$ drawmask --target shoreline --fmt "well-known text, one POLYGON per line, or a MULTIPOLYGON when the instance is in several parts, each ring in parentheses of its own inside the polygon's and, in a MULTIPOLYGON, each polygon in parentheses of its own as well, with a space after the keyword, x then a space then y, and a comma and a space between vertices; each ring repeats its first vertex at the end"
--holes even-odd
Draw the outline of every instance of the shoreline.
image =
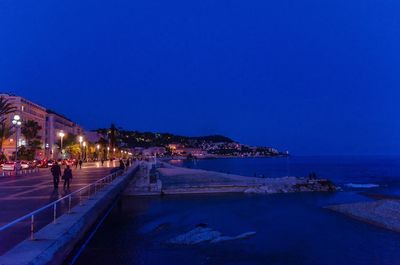
POLYGON ((188 159, 187 156, 183 156, 167 157, 157 158, 160 159, 160 160, 168 163, 167 161, 176 160, 203 160, 222 159, 233 159, 238 158, 236 159, 257 158, 288 158, 292 156, 290 155, 275 155, 273 156, 215 156, 199 157, 195 157, 195 159, 188 159))
POLYGON ((370 202, 365 202, 349 203, 336 205, 326 206, 325 208, 344 215, 353 219, 376 226, 397 232, 400 232, 400 199, 385 198, 370 202))

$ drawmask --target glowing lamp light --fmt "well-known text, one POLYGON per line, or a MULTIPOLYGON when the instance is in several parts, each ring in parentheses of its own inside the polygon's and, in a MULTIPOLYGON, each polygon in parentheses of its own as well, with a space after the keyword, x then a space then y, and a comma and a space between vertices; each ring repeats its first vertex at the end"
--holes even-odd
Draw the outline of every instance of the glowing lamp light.
POLYGON ((22 118, 18 115, 14 115, 12 122, 14 125, 19 126, 22 124, 21 119, 22 118))

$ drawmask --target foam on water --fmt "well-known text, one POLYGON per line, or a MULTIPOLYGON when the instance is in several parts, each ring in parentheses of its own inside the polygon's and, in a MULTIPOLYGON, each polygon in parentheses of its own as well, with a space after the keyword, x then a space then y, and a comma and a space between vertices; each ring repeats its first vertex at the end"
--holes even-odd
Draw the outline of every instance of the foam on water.
POLYGON ((363 184, 359 183, 349 183, 344 185, 347 187, 356 188, 375 188, 380 186, 378 184, 368 183, 363 184))

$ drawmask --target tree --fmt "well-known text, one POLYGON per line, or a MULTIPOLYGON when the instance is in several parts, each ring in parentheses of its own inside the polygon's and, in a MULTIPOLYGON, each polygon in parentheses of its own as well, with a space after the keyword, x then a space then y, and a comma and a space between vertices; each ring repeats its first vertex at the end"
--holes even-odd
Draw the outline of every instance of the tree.
POLYGON ((5 140, 11 136, 12 136, 13 132, 12 128, 6 125, 7 115, 8 115, 16 111, 16 107, 11 104, 6 98, 2 97, 0 97, 0 146, 1 154, 3 154, 3 144, 5 140))
POLYGON ((118 136, 119 132, 115 125, 116 124, 111 124, 111 125, 108 136, 109 138, 110 143, 111 147, 111 148, 115 148, 117 145, 118 136))
MULTIPOLYGON (((65 151, 70 157, 79 158, 80 150, 80 146, 78 142, 77 135, 73 134, 66 134, 64 138, 63 139, 63 148, 65 151)), ((61 138, 59 141, 61 142, 61 138)))
POLYGON ((65 150, 68 153, 71 158, 79 159, 80 154, 81 150, 79 142, 78 144, 74 143, 76 144, 71 144, 66 147, 65 150))
POLYGON ((20 156, 19 156, 21 159, 32 160, 35 158, 36 151, 41 149, 41 145, 42 143, 39 134, 42 128, 37 122, 32 120, 24 121, 20 131, 25 138, 26 142, 26 147, 22 148, 20 156))

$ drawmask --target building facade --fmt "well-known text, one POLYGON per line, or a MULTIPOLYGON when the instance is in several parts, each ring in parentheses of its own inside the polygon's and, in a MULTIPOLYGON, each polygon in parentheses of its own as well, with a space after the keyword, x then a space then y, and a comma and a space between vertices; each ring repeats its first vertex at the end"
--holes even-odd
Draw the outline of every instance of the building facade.
POLYGON ((54 159, 59 158, 61 153, 60 146, 60 138, 59 133, 62 132, 66 135, 70 134, 79 135, 83 133, 83 129, 73 121, 57 113, 24 98, 19 96, 4 93, 0 93, 0 97, 5 99, 15 107, 15 112, 8 115, 6 122, 7 126, 11 127, 13 134, 9 137, 3 140, 3 152, 9 159, 15 154, 16 146, 20 147, 26 145, 26 140, 21 133, 21 127, 13 127, 12 122, 14 115, 20 115, 22 122, 32 120, 38 123, 41 128, 38 134, 41 142, 41 149, 37 151, 36 156, 37 159, 53 158, 54 159), (18 137, 18 143, 15 142, 18 137))
POLYGON ((61 155, 61 139, 60 134, 61 132, 66 135, 76 135, 74 136, 82 135, 83 131, 82 127, 81 127, 74 122, 62 115, 55 112, 51 110, 47 110, 46 123, 45 153, 47 158, 58 159, 61 155))

